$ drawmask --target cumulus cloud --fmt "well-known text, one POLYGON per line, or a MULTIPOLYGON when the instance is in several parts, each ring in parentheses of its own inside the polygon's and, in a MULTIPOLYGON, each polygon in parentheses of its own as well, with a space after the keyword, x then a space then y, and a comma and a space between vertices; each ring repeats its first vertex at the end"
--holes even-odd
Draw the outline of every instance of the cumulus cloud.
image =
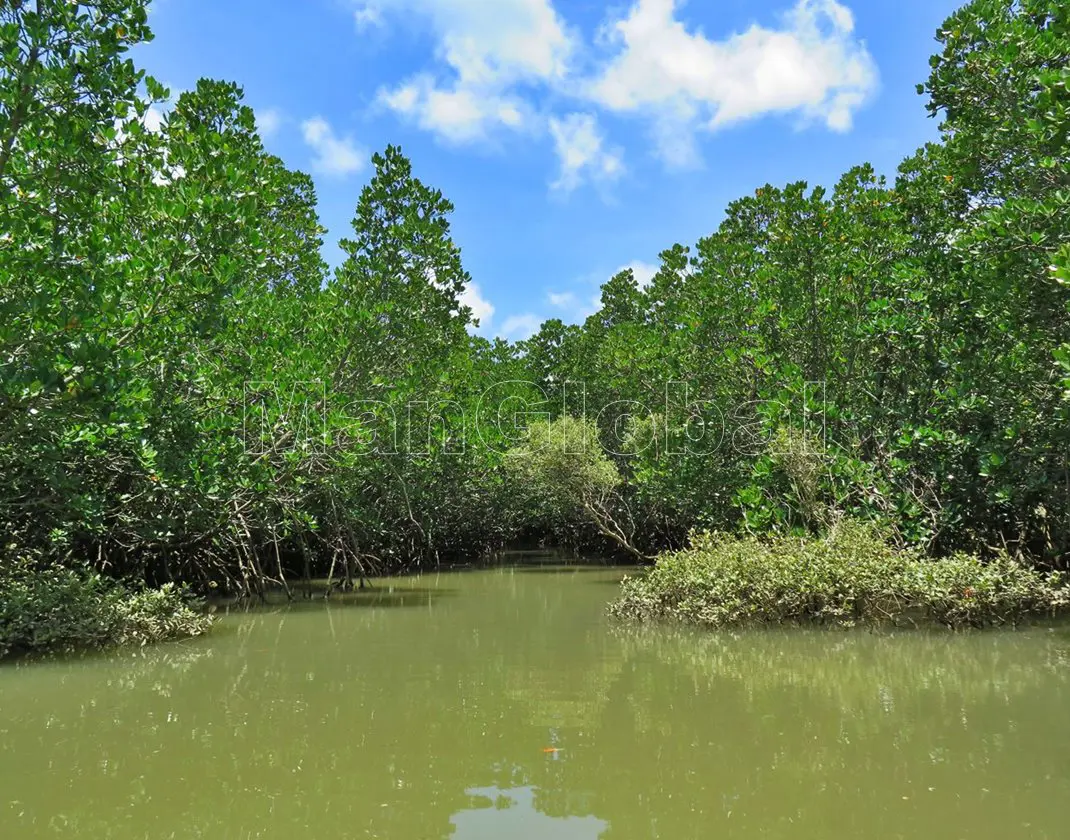
POLYGON ((342 177, 356 172, 363 168, 366 155, 356 147, 351 137, 337 137, 329 123, 321 117, 315 117, 306 121, 301 125, 305 142, 315 153, 312 163, 313 170, 325 175, 342 177))
POLYGON ((162 130, 166 115, 164 111, 154 105, 148 107, 142 119, 144 126, 151 132, 157 133, 162 130))
POLYGON ((603 277, 600 273, 595 272, 576 282, 584 288, 579 291, 551 291, 547 293, 547 300, 552 308, 561 311, 561 317, 568 322, 580 323, 601 309, 601 285, 607 280, 625 270, 631 270, 639 289, 647 289, 658 270, 658 266, 641 260, 636 260, 621 266, 603 277), (590 292, 591 287, 598 287, 598 291, 590 292))
POLYGON ((264 139, 268 139, 276 135, 281 127, 283 120, 283 116, 280 110, 276 108, 268 108, 256 111, 256 121, 260 136, 264 139))
POLYGON ((635 260, 628 264, 620 267, 613 274, 614 276, 622 271, 631 270, 639 288, 644 289, 649 286, 654 276, 658 270, 658 266, 639 260, 635 260))
POLYGON ((428 17, 438 42, 436 54, 449 70, 446 82, 422 73, 395 87, 381 89, 379 101, 424 128, 456 143, 483 138, 493 127, 522 128, 528 108, 511 90, 514 85, 536 83, 552 84, 565 78, 575 42, 549 0, 379 0, 357 4, 358 14, 374 9, 377 14, 391 10, 428 17))
POLYGON ((854 112, 873 93, 877 84, 877 70, 864 44, 855 38, 852 11, 835 0, 800 0, 775 29, 756 25, 722 40, 711 40, 699 31, 690 31, 676 16, 677 0, 637 0, 625 17, 611 23, 606 29, 607 41, 618 51, 587 85, 587 96, 610 111, 649 114, 662 127, 654 132, 662 157, 671 163, 686 163, 695 156, 693 129, 700 127, 712 130, 765 114, 796 112, 809 119, 822 121, 833 131, 849 130, 854 112))
POLYGON ((500 337, 513 341, 522 341, 528 339, 539 330, 542 320, 539 316, 531 313, 515 315, 507 317, 497 332, 500 337))
POLYGON ((622 154, 619 149, 606 149, 596 118, 592 114, 573 113, 562 119, 551 118, 549 124, 560 166, 560 174, 552 188, 567 192, 573 190, 588 176, 593 180, 605 182, 616 179, 623 171, 622 154))
POLYGON ((560 311, 563 320, 570 323, 581 323, 601 308, 601 300, 600 293, 590 294, 580 294, 570 291, 548 293, 547 298, 551 306, 560 311))
POLYGON ((366 0, 357 4, 354 10, 354 19, 358 32, 383 24, 381 3, 377 0, 366 0))
POLYGON ((474 317, 479 321, 478 327, 473 331, 484 334, 490 334, 492 320, 495 310, 494 305, 484 297, 478 283, 470 282, 459 296, 461 304, 470 308, 474 317))
POLYGON ((487 92, 481 92, 461 86, 442 88, 428 75, 418 75, 397 88, 380 90, 378 98, 380 102, 398 114, 410 119, 421 128, 451 142, 462 143, 480 139, 486 136, 489 128, 496 125, 515 129, 521 127, 525 120, 526 105, 518 98, 487 92))
POLYGON ((837 132, 850 130, 856 112, 876 90, 879 74, 864 42, 857 37, 853 12, 840 0, 797 0, 773 22, 755 23, 741 31, 711 37, 681 17, 685 0, 633 0, 606 21, 596 42, 587 44, 558 12, 552 0, 349 0, 361 25, 419 22, 427 26, 435 42, 434 63, 379 89, 377 101, 382 106, 445 141, 457 144, 479 142, 499 132, 522 132, 550 139, 562 164, 555 186, 566 192, 583 183, 611 179, 623 170, 621 150, 608 147, 597 122, 598 112, 637 116, 646 122, 657 155, 669 166, 691 166, 700 160, 699 136, 768 114, 788 114, 837 132))

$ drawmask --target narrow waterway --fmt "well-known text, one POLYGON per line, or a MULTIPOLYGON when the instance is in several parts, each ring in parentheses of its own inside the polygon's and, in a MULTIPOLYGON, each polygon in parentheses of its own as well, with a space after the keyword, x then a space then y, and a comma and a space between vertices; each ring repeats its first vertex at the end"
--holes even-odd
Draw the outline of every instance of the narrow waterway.
POLYGON ((603 614, 623 570, 550 566, 525 556, 514 566, 400 579, 350 597, 228 615, 210 637, 180 644, 0 667, 0 838, 206 838, 211 840, 377 838, 392 840, 640 840, 703 840, 707 838, 1066 838, 1070 832, 1070 631, 1046 628, 974 634, 783 631, 711 634, 617 628, 603 614))

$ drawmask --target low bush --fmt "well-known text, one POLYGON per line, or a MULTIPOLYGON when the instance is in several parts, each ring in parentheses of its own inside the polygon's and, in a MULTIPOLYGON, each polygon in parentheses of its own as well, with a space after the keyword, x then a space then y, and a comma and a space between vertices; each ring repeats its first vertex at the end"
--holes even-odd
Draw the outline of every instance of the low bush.
POLYGON ((697 535, 688 550, 662 556, 649 574, 624 580, 621 597, 609 607, 616 618, 643 621, 678 621, 712 628, 774 623, 813 622, 843 626, 861 623, 917 623, 920 619, 953 627, 979 627, 1016 623, 1027 615, 1050 614, 1067 604, 1069 591, 1063 575, 1038 571, 1003 555, 987 562, 961 553, 942 559, 928 559, 916 550, 894 548, 872 526, 847 521, 837 524, 825 537, 763 539, 712 534, 697 535))
POLYGON ((88 569, 76 569, 54 565, 6 564, 0 570, 0 658, 12 653, 49 650, 100 647, 116 644, 144 644, 199 635, 210 627, 212 620, 186 591, 171 584, 158 589, 134 589, 88 569))

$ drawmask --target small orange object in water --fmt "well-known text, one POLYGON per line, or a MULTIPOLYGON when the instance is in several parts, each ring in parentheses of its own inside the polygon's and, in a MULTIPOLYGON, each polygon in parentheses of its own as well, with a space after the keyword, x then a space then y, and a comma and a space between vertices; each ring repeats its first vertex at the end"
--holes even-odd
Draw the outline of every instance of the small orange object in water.
POLYGON ((544 753, 555 753, 560 752, 560 748, 551 747, 550 747, 542 749, 544 753))

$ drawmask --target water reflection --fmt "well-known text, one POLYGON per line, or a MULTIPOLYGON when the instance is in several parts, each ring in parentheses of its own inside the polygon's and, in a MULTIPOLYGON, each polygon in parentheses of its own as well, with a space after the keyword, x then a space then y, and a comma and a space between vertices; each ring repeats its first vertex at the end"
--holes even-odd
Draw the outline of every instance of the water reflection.
POLYGON ((465 792, 479 802, 451 816, 451 836, 455 840, 541 840, 552 837, 556 840, 598 840, 609 826, 607 822, 594 816, 547 816, 537 808, 537 790, 533 787, 522 787, 503 790, 495 787, 470 789, 465 792))
POLYGON ((340 602, 228 615, 213 635, 189 643, 0 668, 0 838, 105 838, 188 837, 292 840, 307 837, 406 840, 549 837, 650 840, 727 836, 785 838, 945 836, 1063 837, 1070 818, 1070 717, 1070 637, 1063 629, 954 635, 779 632, 713 634, 623 629, 606 623, 604 609, 614 571, 533 575, 502 569, 427 576, 393 583, 398 600, 351 609, 340 602), (409 592, 417 602, 394 608, 409 592))

